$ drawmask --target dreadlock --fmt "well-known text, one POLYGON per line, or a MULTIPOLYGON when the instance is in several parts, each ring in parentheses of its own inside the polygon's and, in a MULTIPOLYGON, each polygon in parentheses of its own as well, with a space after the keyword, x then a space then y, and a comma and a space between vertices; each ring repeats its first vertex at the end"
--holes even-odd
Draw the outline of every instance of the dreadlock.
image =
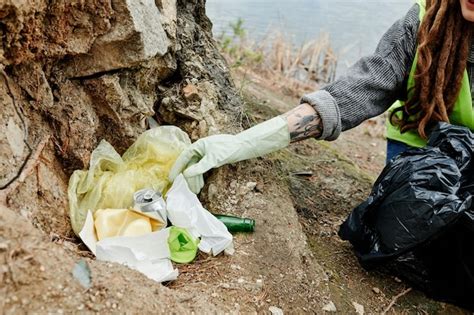
POLYGON ((420 136, 426 140, 426 130, 434 123, 440 121, 449 122, 449 115, 452 111, 460 90, 469 50, 472 28, 472 24, 463 18, 459 0, 426 0, 426 12, 418 32, 418 56, 415 75, 415 83, 414 90, 410 91, 408 99, 405 105, 394 110, 390 116, 391 123, 399 126, 402 132, 417 129, 420 136), (398 112, 402 112, 401 117, 394 114, 398 112))

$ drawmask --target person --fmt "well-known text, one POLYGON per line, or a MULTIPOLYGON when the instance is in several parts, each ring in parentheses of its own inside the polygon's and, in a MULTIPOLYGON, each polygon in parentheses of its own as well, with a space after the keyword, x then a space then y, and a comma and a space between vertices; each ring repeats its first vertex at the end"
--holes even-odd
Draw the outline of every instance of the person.
POLYGON ((215 135, 200 139, 180 154, 169 174, 171 181, 182 172, 192 191, 198 193, 204 185, 203 174, 209 170, 223 165, 257 157, 284 148, 290 143, 312 137, 323 140, 336 140, 340 133, 356 126, 365 120, 390 110, 390 114, 387 120, 387 161, 411 147, 424 147, 431 126, 440 121, 466 126, 474 131, 474 116, 471 93, 474 81, 474 45, 471 40, 474 24, 474 0, 419 0, 409 10, 405 16, 393 24, 381 39, 374 53, 361 59, 350 68, 345 75, 317 91, 302 97, 300 105, 286 113, 259 124, 236 135, 215 135))

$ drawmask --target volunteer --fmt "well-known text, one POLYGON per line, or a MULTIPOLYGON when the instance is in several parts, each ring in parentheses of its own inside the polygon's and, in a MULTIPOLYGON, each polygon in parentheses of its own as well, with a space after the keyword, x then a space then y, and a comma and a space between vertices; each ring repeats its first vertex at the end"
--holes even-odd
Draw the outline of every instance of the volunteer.
POLYGON ((236 135, 215 135, 198 140, 182 153, 170 172, 170 180, 182 172, 194 193, 199 192, 204 184, 202 174, 212 168, 260 156, 284 148, 290 143, 312 137, 323 140, 335 140, 341 132, 357 126, 366 119, 376 116, 390 109, 390 114, 387 123, 387 160, 410 147, 424 147, 431 125, 440 121, 466 126, 474 131, 474 122, 471 92, 474 75, 474 46, 470 43, 474 26, 474 0, 425 0, 418 0, 403 18, 397 21, 383 36, 373 54, 363 58, 350 68, 345 75, 320 90, 302 97, 301 104, 289 112, 257 125, 236 135))

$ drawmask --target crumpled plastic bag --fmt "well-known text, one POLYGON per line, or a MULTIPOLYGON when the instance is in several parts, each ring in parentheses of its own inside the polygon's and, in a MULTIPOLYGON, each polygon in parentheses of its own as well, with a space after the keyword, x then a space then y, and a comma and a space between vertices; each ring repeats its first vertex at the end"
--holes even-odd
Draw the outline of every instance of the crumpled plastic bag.
POLYGON ((169 187, 168 173, 178 156, 191 142, 187 134, 175 126, 163 126, 145 131, 121 157, 107 141, 102 140, 97 148, 92 152, 89 171, 76 170, 70 178, 68 192, 70 211, 70 217, 73 230, 78 235, 84 224, 88 210, 94 212, 98 209, 124 209, 133 206, 133 193, 144 188, 151 188, 164 194, 169 187))
POLYGON ((375 183, 369 198, 355 209, 341 226, 339 233, 342 239, 350 241, 362 266, 368 269, 376 268, 396 274, 434 298, 474 309, 474 210, 472 206, 474 157, 474 135, 468 128, 439 123, 431 135, 427 147, 409 150, 392 159, 386 166, 375 183))

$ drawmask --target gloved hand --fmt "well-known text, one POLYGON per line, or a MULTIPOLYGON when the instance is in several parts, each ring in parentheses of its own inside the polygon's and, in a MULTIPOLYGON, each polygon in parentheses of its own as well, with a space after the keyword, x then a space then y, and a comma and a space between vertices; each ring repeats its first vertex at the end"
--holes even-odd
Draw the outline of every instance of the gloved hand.
POLYGON ((285 147, 290 143, 290 135, 287 120, 279 116, 246 130, 236 135, 230 135, 226 134, 210 136, 199 140, 195 142, 181 153, 170 171, 169 178, 172 182, 182 172, 187 181, 190 188, 196 194, 201 190, 204 185, 203 174, 212 168, 216 168, 223 165, 261 156, 276 151, 285 147))

